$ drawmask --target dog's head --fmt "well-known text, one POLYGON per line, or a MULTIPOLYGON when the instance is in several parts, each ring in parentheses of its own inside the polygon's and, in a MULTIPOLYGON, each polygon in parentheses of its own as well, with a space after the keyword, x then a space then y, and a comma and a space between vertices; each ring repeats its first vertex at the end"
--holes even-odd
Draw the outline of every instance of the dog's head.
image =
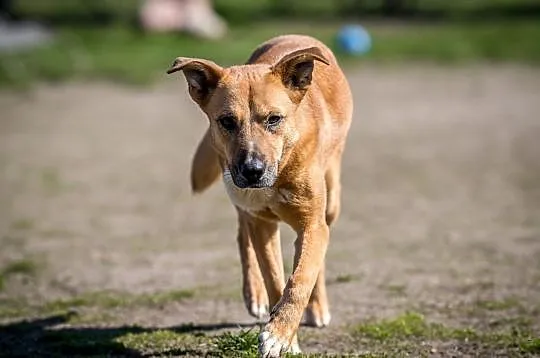
POLYGON ((231 181, 239 188, 259 188, 270 187, 275 183, 280 165, 300 136, 300 129, 297 125, 297 109, 311 83, 315 60, 329 64, 319 48, 311 47, 286 54, 273 65, 255 64, 223 68, 209 60, 178 57, 166 73, 183 71, 188 84, 190 95, 207 116, 210 122, 210 131, 214 146, 224 161, 224 178, 231 181))

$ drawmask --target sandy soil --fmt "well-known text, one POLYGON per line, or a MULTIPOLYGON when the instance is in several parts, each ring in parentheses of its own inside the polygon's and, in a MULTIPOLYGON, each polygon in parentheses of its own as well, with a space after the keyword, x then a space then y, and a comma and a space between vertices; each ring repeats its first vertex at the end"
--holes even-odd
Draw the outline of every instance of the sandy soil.
MULTIPOLYGON (((533 314, 533 326, 538 330, 540 289, 540 70, 507 66, 456 68, 425 67, 363 68, 348 72, 357 105, 343 166, 343 214, 333 230, 327 262, 333 320, 330 327, 307 337, 301 346, 308 351, 340 350, 334 337, 347 333, 347 327, 370 317, 392 317, 413 308, 444 324, 486 326, 491 318, 443 314, 446 310, 484 300, 516 299, 533 314)), ((114 290, 140 293, 184 289, 205 291, 194 299, 155 309, 140 307, 125 310, 120 322, 153 326, 166 326, 186 323, 253 322, 241 303, 239 260, 235 243, 236 219, 221 184, 199 197, 192 197, 188 184, 189 163, 196 144, 205 129, 206 121, 187 95, 183 81, 171 79, 153 88, 138 89, 106 84, 43 85, 28 94, 0 93, 0 267, 16 260, 32 260, 39 268, 32 278, 7 280, 0 299, 22 299, 35 303, 97 291, 114 290)), ((292 233, 284 226, 283 247, 288 265, 292 262, 292 233)))

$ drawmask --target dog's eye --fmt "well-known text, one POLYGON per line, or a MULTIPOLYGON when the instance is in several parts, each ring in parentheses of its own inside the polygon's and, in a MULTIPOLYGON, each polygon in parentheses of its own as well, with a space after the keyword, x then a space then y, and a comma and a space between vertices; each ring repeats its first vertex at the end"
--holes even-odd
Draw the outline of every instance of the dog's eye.
POLYGON ((270 127, 274 127, 278 125, 283 119, 283 116, 278 114, 271 114, 267 119, 267 125, 270 127))
POLYGON ((229 131, 233 131, 235 130, 237 126, 235 117, 227 115, 227 116, 220 117, 218 120, 221 125, 225 130, 229 131))

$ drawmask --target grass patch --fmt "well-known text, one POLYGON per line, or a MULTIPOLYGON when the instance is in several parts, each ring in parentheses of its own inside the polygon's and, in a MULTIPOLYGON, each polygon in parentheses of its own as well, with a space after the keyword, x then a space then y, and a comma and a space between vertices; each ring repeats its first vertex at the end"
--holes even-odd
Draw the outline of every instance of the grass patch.
MULTIPOLYGON (((175 302, 178 302, 195 297, 197 291, 193 290, 175 290, 171 291, 159 292, 151 294, 136 294, 117 292, 93 292, 84 294, 70 298, 50 301, 38 306, 19 300, 13 300, 6 302, 0 310, 0 318, 10 318, 34 315, 48 315, 69 312, 73 310, 84 309, 111 309, 141 307, 157 307, 175 302)), ((84 320, 87 315, 83 313, 79 319, 84 320)), ((90 314, 87 318, 91 322, 94 315, 90 314)), ((73 320, 77 321, 77 316, 74 316, 73 320)))
POLYGON ((2 269, 2 275, 6 276, 16 274, 32 275, 36 272, 37 268, 36 263, 30 260, 24 259, 23 260, 15 261, 9 264, 2 269))
POLYGON ((523 307, 521 303, 518 299, 514 298, 506 298, 501 300, 480 300, 476 302, 475 306, 481 309, 491 311, 501 311, 513 309, 522 309, 523 307))
POLYGON ((42 170, 41 175, 41 181, 43 190, 50 195, 54 195, 73 188, 73 185, 64 181, 59 172, 57 168, 47 167, 42 170))
MULTIPOLYGON (((214 337, 212 345, 215 348, 207 355, 213 357, 229 357, 252 358, 258 358, 258 339, 259 331, 257 330, 251 329, 238 332, 226 332, 214 337)), ((379 358, 388 357, 387 355, 370 353, 357 353, 352 356, 362 358, 379 358)), ((291 354, 285 354, 284 357, 303 357, 316 358, 329 357, 325 354, 299 354, 295 355, 291 354)), ((351 355, 346 355, 333 354, 330 356, 336 358, 345 357, 351 357, 351 355)))
POLYGON ((32 276, 34 275, 37 269, 37 265, 33 261, 26 259, 15 261, 5 266, 5 267, 0 270, 0 291, 4 288, 6 282, 10 277, 15 275, 32 276))
POLYGON ((11 228, 14 230, 22 230, 20 231, 28 230, 32 229, 34 227, 34 223, 32 220, 28 219, 18 219, 12 223, 11 228))
MULTIPOLYGON (((59 324, 64 323, 66 316, 52 316, 47 318, 13 323, 5 326, 0 326, 0 334, 4 334, 0 340, 0 351, 11 356, 42 356, 38 353, 47 352, 47 356, 95 356, 100 357, 111 356, 169 356, 258 358, 257 350, 258 334, 255 330, 236 332, 225 332, 216 336, 212 336, 200 331, 197 327, 183 326, 177 328, 163 329, 148 328, 136 326, 104 327, 63 327, 53 328, 59 324)), ((323 357, 323 355, 299 355, 303 357, 323 357)), ((360 357, 376 357, 372 355, 360 355, 360 357)))
POLYGON ((343 274, 336 276, 332 283, 339 283, 337 284, 344 283, 348 283, 353 281, 358 280, 358 276, 351 274, 343 274))
MULTIPOLYGON (((176 56, 185 56, 209 58, 222 65, 244 62, 259 43, 275 35, 287 33, 300 33, 316 36, 335 49, 345 66, 363 62, 387 63, 424 61, 448 64, 483 62, 513 62, 540 65, 540 47, 537 40, 540 36, 540 23, 535 19, 523 19, 491 22, 400 23, 365 23, 371 33, 374 45, 371 52, 359 59, 346 56, 338 51, 333 40, 342 23, 337 22, 303 23, 299 21, 281 21, 271 20, 233 25, 227 37, 217 42, 201 40, 182 35, 145 34, 126 26, 114 25, 91 28, 77 27, 58 27, 56 41, 51 45, 22 53, 0 55, 0 86, 8 87, 29 85, 37 80, 56 81, 71 79, 103 79, 135 84, 145 84, 165 77, 165 71, 176 56)), ((45 186, 58 190, 59 183, 57 175, 49 173, 44 176, 45 186)))
POLYGON ((191 334, 178 333, 171 330, 161 329, 152 332, 132 333, 128 333, 114 339, 114 342, 121 344, 125 348, 144 354, 156 355, 179 356, 192 354, 196 356, 202 354, 202 350, 196 349, 208 340, 204 334, 199 334, 195 335, 191 334))
POLYGON ((344 275, 338 275, 336 278, 336 282, 339 283, 347 283, 352 281, 356 278, 352 275, 348 274, 344 275))
POLYGON ((516 353, 535 353, 540 352, 538 344, 540 339, 531 332, 523 327, 510 327, 508 331, 485 332, 476 331, 470 328, 455 328, 436 323, 427 322, 422 314, 412 312, 408 312, 393 319, 365 322, 353 328, 353 333, 358 338, 376 342, 384 346, 408 344, 408 348, 401 346, 406 351, 416 351, 422 342, 455 341, 467 344, 483 345, 488 350, 505 350, 516 353))
MULTIPOLYGON (((254 358, 258 358, 258 339, 259 331, 257 330, 251 329, 238 332, 225 332, 215 337, 212 344, 214 348, 209 354, 209 356, 224 357, 254 358)), ((299 354, 295 355, 291 354, 285 354, 284 357, 309 357, 313 358, 322 357, 326 357, 326 355, 314 354, 299 354)), ((369 358, 376 357, 370 355, 355 355, 355 357, 369 358)), ((336 355, 332 356, 337 358, 342 356, 336 355)))
POLYGON ((356 333, 367 338, 379 341, 384 341, 389 339, 417 338, 437 339, 460 338, 473 338, 477 336, 473 330, 450 329, 440 324, 430 323, 426 322, 424 316, 420 314, 412 312, 408 312, 394 319, 384 320, 377 322, 370 322, 362 324, 356 327, 356 333))
POLYGON ((0 318, 4 318, 19 317, 25 316, 28 312, 28 305, 22 299, 10 298, 4 298, 0 300, 0 318))
POLYGON ((540 338, 536 337, 537 338, 532 338, 523 340, 520 344, 520 346, 521 350, 525 353, 538 354, 540 353, 540 338))
POLYGON ((502 317, 490 320, 488 325, 495 328, 500 327, 506 327, 510 326, 523 331, 529 331, 533 323, 533 318, 526 316, 514 316, 512 317, 502 317))
MULTIPOLYGON (((0 351, 11 356, 37 356, 41 351, 56 356, 192 356, 257 358, 257 353, 259 329, 255 328, 248 330, 223 332, 215 336, 204 333, 206 329, 213 330, 217 328, 193 325, 189 324, 177 327, 164 329, 135 326, 120 326, 76 327, 61 325, 70 322, 71 318, 65 314, 17 322, 0 326, 0 351)), ((534 355, 540 353, 540 339, 527 332, 516 331, 488 333, 480 332, 469 329, 460 329, 427 322, 421 314, 409 312, 393 319, 365 322, 354 328, 352 337, 361 338, 361 342, 353 347, 359 351, 353 356, 368 358, 383 357, 428 356, 433 342, 446 342, 452 345, 452 353, 457 349, 462 353, 474 356, 493 356, 504 351, 504 356, 513 356, 534 355)), ((301 355, 301 357, 325 357, 323 354, 301 355)))
POLYGON ((222 356, 226 357, 231 356, 235 356, 244 358, 253 357, 257 357, 258 347, 258 330, 256 333, 252 330, 248 330, 237 333, 226 332, 216 338, 214 342, 215 352, 218 356, 222 356))
POLYGON ((85 294, 80 296, 68 299, 53 301, 48 303, 43 306, 43 311, 48 312, 61 311, 79 307, 89 307, 112 308, 139 306, 157 306, 173 302, 182 301, 195 296, 195 291, 191 290, 176 290, 174 291, 160 292, 152 294, 145 294, 137 295, 124 293, 108 292, 98 292, 85 294))

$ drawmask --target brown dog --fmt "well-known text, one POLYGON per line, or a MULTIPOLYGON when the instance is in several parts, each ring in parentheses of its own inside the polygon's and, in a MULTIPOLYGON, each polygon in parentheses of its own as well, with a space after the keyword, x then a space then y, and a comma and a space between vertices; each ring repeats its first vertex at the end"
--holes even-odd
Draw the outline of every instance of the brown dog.
POLYGON ((307 324, 324 327, 330 320, 325 284, 324 261, 329 238, 329 226, 337 219, 340 209, 340 173, 341 159, 352 116, 352 97, 348 83, 330 49, 314 38, 298 35, 287 35, 271 39, 258 47, 245 65, 223 68, 208 60, 178 57, 167 72, 171 73, 182 70, 188 83, 190 95, 210 120, 209 128, 197 149, 192 166, 191 177, 193 192, 201 192, 222 176, 227 192, 238 213, 238 242, 243 271, 245 304, 252 315, 260 317, 265 313, 268 302, 272 308, 269 321, 259 336, 259 350, 262 357, 278 357, 284 351, 299 352, 296 334, 305 309, 307 324), (299 234, 295 244, 294 271, 285 285, 278 224, 281 220, 288 224, 299 234))

